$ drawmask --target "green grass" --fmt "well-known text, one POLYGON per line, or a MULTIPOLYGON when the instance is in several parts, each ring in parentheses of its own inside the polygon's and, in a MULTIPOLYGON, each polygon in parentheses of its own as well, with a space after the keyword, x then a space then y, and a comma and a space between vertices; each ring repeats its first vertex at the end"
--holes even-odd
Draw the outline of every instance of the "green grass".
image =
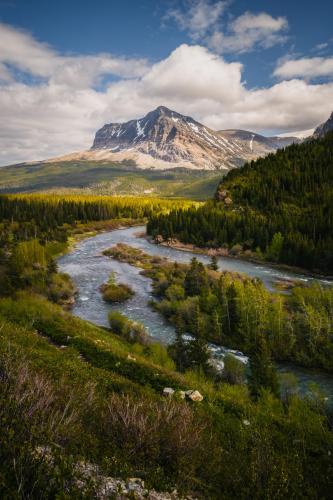
MULTIPOLYGON (((197 373, 179 374, 169 368, 166 352, 159 349, 146 352, 143 346, 129 344, 109 331, 74 317, 41 297, 20 293, 17 299, 0 299, 0 418, 3 431, 0 442, 0 498, 19 498, 17 481, 24 488, 25 498, 83 498, 71 490, 73 474, 70 464, 85 460, 98 464, 109 477, 143 477, 148 486, 172 490, 175 486, 182 492, 205 498, 219 499, 224 498, 303 498, 305 493, 312 498, 329 498, 332 484, 331 452, 333 440, 325 414, 317 404, 292 398, 287 407, 266 392, 258 402, 251 401, 246 387, 217 384, 197 373), (175 398, 166 400, 161 394, 163 386, 198 389, 204 396, 203 403, 193 404, 175 398), (32 457, 39 445, 49 446, 56 460, 51 468, 32 457)), ((84 498, 96 498, 93 493, 84 498)))
POLYGON ((148 169, 141 170, 126 163, 112 163, 105 161, 72 161, 60 162, 50 163, 24 164, 13 165, 1 168, 0 193, 45 191, 53 189, 90 194, 100 194, 111 195, 115 194, 130 195, 141 195, 162 196, 174 198, 187 197, 194 200, 204 200, 212 197, 221 179, 221 173, 200 170, 196 171, 179 168, 165 171, 148 169))
MULTIPOLYGON (((57 306, 40 297, 21 293, 19 300, 5 299, 0 300, 0 314, 5 320, 25 329, 30 336, 35 335, 33 344, 39 339, 48 339, 54 347, 61 347, 61 359, 75 361, 76 365, 87 365, 79 358, 80 354, 91 368, 100 369, 112 375, 110 380, 119 379, 133 389, 133 384, 152 389, 160 393, 165 386, 183 387, 185 383, 181 376, 174 372, 170 372, 153 363, 143 355, 143 348, 134 347, 106 330, 74 317, 57 306), (129 359, 128 354, 135 356, 136 361, 129 359)), ((51 363, 52 369, 58 370, 62 363, 59 364, 59 352, 57 348, 56 363, 51 363)))

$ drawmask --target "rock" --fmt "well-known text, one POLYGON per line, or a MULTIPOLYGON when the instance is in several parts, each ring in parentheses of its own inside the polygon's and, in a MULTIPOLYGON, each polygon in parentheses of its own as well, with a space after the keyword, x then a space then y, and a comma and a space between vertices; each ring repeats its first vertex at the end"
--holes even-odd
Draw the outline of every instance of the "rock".
POLYGON ((185 393, 187 398, 194 402, 199 402, 203 400, 204 399, 200 392, 196 390, 189 390, 191 391, 186 391, 186 393, 185 393))
POLYGON ((221 201, 225 200, 225 199, 228 195, 228 191, 224 190, 220 190, 222 191, 218 191, 217 196, 218 200, 221 201))
POLYGON ((138 491, 143 490, 145 486, 145 484, 143 480, 139 478, 129 478, 126 485, 128 490, 131 491, 135 492, 138 491))
MULTIPOLYGON (((127 480, 105 476, 101 471, 99 466, 90 462, 80 461, 74 464, 74 474, 71 483, 75 485, 80 491, 85 499, 89 491, 89 498, 93 498, 99 500, 106 500, 113 499, 118 500, 131 499, 142 500, 146 499, 151 500, 178 500, 185 498, 179 495, 177 490, 170 492, 158 492, 155 490, 146 490, 144 481, 140 478, 128 478, 127 480)), ((54 467, 54 458, 51 448, 47 446, 37 446, 34 452, 35 457, 43 460, 45 464, 52 471, 54 467)), ((198 500, 193 497, 187 496, 186 500, 198 500)))
POLYGON ((169 387, 165 387, 163 390, 163 395, 167 397, 172 397, 174 395, 175 391, 174 389, 169 387))
POLYGON ((327 121, 318 126, 315 130, 312 137, 315 138, 320 138, 324 137, 327 133, 333 131, 333 113, 332 113, 327 121))
POLYGON ((178 390, 178 394, 181 399, 185 399, 186 395, 185 391, 181 391, 183 390, 179 391, 178 390))
POLYGON ((163 242, 164 240, 162 235, 157 235, 154 240, 156 244, 164 243, 163 242))

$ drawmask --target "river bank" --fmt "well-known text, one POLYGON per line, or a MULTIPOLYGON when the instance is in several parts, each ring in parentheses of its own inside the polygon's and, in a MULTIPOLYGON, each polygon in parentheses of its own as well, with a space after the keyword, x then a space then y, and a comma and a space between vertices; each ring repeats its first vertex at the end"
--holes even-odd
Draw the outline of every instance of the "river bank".
POLYGON ((205 248, 199 247, 192 244, 187 244, 175 239, 166 241, 162 240, 155 240, 147 234, 141 234, 137 237, 145 237, 152 244, 160 245, 165 247, 169 247, 181 251, 194 253, 200 255, 205 255, 211 257, 222 257, 228 259, 241 260, 255 264, 270 267, 278 270, 300 274, 316 279, 327 280, 328 283, 332 281, 333 283, 333 276, 329 275, 324 275, 316 272, 312 272, 306 269, 294 266, 290 266, 286 264, 279 264, 266 260, 253 257, 253 252, 245 253, 239 253, 233 256, 227 248, 211 248, 213 247, 205 248))

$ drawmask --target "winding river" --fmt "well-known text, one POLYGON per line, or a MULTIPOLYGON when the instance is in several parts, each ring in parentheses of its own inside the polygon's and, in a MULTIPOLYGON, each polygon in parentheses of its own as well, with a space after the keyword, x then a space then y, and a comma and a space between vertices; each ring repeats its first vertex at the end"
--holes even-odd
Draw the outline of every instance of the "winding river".
MULTIPOLYGON (((72 310, 73 314, 101 326, 109 326, 107 317, 110 310, 117 310, 124 313, 129 318, 144 324, 150 336, 156 341, 167 344, 171 342, 174 337, 174 328, 165 322, 160 314, 154 311, 149 307, 148 302, 153 298, 150 279, 140 274, 140 269, 125 263, 121 263, 102 255, 102 251, 121 242, 140 249, 150 254, 165 257, 172 261, 188 263, 194 255, 202 262, 207 264, 210 260, 208 256, 196 254, 158 245, 151 244, 148 240, 137 235, 145 231, 145 226, 139 226, 105 232, 81 241, 71 252, 61 257, 58 261, 59 269, 69 274, 77 287, 79 293, 72 310), (110 305, 103 300, 99 289, 100 285, 106 281, 113 271, 118 281, 129 284, 136 294, 124 304, 110 305)), ((246 261, 220 257, 218 261, 220 270, 234 271, 244 273, 252 277, 260 278, 268 289, 272 290, 276 283, 296 279, 309 283, 313 278, 305 275, 288 272, 246 261)), ((289 365, 284 366, 280 365, 278 370, 292 372, 298 377, 300 389, 306 391, 309 382, 315 382, 322 388, 329 398, 333 400, 333 377, 320 373, 309 371, 289 365)), ((216 360, 222 359, 226 350, 218 346, 211 346, 212 352, 216 360)), ((244 362, 247 358, 237 351, 236 356, 244 362)))

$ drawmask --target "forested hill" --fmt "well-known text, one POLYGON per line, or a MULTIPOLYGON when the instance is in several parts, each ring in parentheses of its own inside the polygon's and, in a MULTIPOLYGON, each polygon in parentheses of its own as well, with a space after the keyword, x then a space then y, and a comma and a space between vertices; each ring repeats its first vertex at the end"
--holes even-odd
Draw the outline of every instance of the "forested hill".
POLYGON ((331 274, 333 270, 333 133, 329 133, 324 138, 310 140, 298 145, 292 145, 276 153, 249 163, 237 170, 232 171, 223 179, 218 187, 214 202, 210 202, 197 211, 193 210, 181 214, 174 211, 168 216, 157 216, 150 221, 149 232, 161 234, 165 237, 176 237, 185 242, 201 246, 226 247, 234 253, 247 253, 251 256, 262 256, 269 260, 298 266, 331 274))
POLYGON ((234 203, 244 206, 247 205, 255 209, 269 213, 282 209, 281 204, 305 210, 312 215, 312 224, 320 224, 321 214, 327 217, 324 224, 332 224, 333 164, 333 131, 322 139, 310 140, 298 145, 294 144, 275 153, 251 162, 239 169, 230 172, 221 182, 218 188, 216 196, 219 200, 219 193, 224 190, 230 190, 234 203), (328 211, 324 212, 325 206, 328 211))

